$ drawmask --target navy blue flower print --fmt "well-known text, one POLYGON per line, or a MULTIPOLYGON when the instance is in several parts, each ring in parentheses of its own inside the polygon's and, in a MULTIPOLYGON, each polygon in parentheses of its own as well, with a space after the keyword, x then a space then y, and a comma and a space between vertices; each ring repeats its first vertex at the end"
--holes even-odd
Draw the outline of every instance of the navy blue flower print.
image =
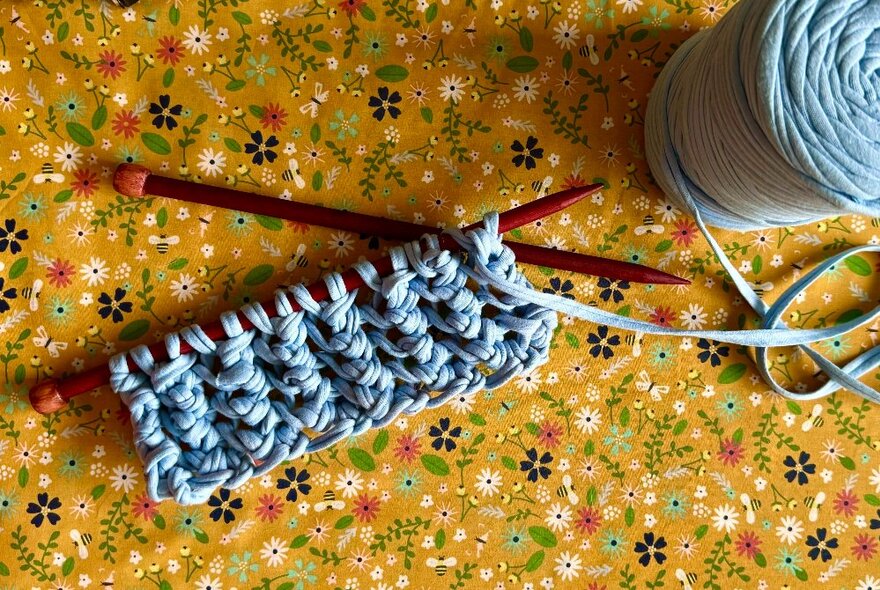
POLYGON ((527 473, 527 480, 533 482, 537 482, 539 477, 543 479, 547 479, 551 475, 552 471, 548 466, 552 461, 553 457, 549 452, 545 452, 539 458, 537 450, 534 447, 526 451, 527 460, 520 462, 520 470, 527 473))
POLYGON ((623 281, 611 280, 603 277, 598 280, 598 286, 601 290, 599 298, 606 302, 610 300, 615 303, 623 302, 624 296, 622 291, 630 289, 630 285, 628 281, 623 281))
POLYGON ((6 301, 17 298, 17 288, 8 288, 4 289, 5 283, 5 279, 0 276, 0 313, 4 313, 10 309, 10 304, 6 301))
POLYGON ((388 87, 383 87, 378 88, 377 96, 370 96, 368 105, 377 109, 373 113, 373 117, 380 121, 384 118, 386 113, 394 120, 402 113, 401 109, 394 105, 402 101, 401 95, 396 91, 389 93, 388 87))
POLYGON ((59 498, 55 497, 50 500, 47 493, 39 493, 37 497, 37 503, 29 502, 26 513, 34 515, 30 522, 35 526, 39 527, 43 524, 44 520, 48 520, 51 525, 56 525, 61 518, 55 511, 59 509, 62 504, 59 498))
POLYGON ((23 229, 16 231, 16 219, 6 219, 3 227, 0 227, 0 252, 5 252, 8 248, 10 253, 14 255, 22 251, 22 247, 19 242, 27 240, 29 238, 27 229, 23 229))
POLYGON ((556 295, 567 299, 574 300, 575 298, 571 292, 574 288, 574 284, 570 280, 566 279, 564 281, 557 277, 550 278, 550 287, 543 288, 543 292, 556 295))
POLYGON ((273 134, 264 140, 263 136, 261 131, 257 130, 251 134, 252 143, 245 143, 245 152, 249 154, 253 154, 252 160, 255 165, 262 165, 265 160, 271 163, 276 159, 277 153, 269 148, 279 145, 279 141, 273 134))
POLYGON ((450 429, 450 418, 444 417, 439 420, 439 425, 432 426, 429 430, 429 435, 434 438, 431 444, 432 448, 439 451, 444 448, 448 453, 456 448, 458 444, 452 439, 460 437, 462 429, 459 425, 450 429))
POLYGON ((880 529, 880 510, 879 508, 876 512, 877 514, 877 518, 872 518, 870 522, 870 529, 875 530, 880 529))
POLYGON ((665 538, 661 536, 655 539, 654 532, 646 532, 644 535, 644 541, 636 541, 634 548, 634 552, 642 554, 637 561, 646 568, 650 563, 652 558, 660 565, 666 560, 666 555, 661 550, 667 546, 665 538))
POLYGON ((618 335, 608 336, 609 330, 608 326, 602 325, 597 328, 596 334, 591 332, 588 336, 588 343, 592 345, 589 350, 589 354, 595 358, 597 358, 601 355, 604 359, 608 359, 614 356, 613 347, 620 344, 620 338, 618 335))
POLYGON ((159 95, 158 103, 152 102, 149 108, 150 114, 155 115, 152 123, 156 128, 161 129, 164 125, 169 131, 175 128, 179 125, 174 117, 181 115, 183 108, 181 104, 171 106, 171 99, 170 95, 159 95))
POLYGON ((104 319, 111 316, 114 323, 118 323, 123 321, 124 317, 123 313, 131 313, 133 308, 133 303, 124 300, 126 294, 126 290, 120 288, 116 288, 113 298, 107 292, 102 292, 97 301, 101 304, 98 310, 99 315, 104 319))
POLYGON ((227 524, 235 520, 235 515, 234 511, 243 508, 243 502, 241 497, 230 500, 231 496, 230 490, 221 487, 218 495, 212 495, 208 501, 208 505, 215 508, 209 514, 210 518, 216 522, 222 518, 227 524))
POLYGON ((808 482, 808 474, 815 474, 816 468, 816 464, 809 463, 810 457, 808 453, 801 451, 797 461, 790 455, 783 460, 783 464, 791 469, 784 474, 784 476, 788 482, 794 482, 796 478, 799 485, 806 485, 808 482))
POLYGON ((827 539, 827 530, 824 528, 818 528, 815 536, 809 534, 806 540, 806 545, 811 548, 807 554, 814 561, 820 557, 823 562, 829 561, 832 557, 830 549, 836 549, 838 546, 838 538, 827 539))
POLYGON ((518 153, 512 159, 513 163, 517 168, 525 164, 526 169, 529 170, 536 168, 536 160, 543 158, 543 148, 537 148, 538 138, 529 135, 524 146, 519 140, 515 140, 511 146, 512 150, 518 153))
POLYGON ((729 346, 720 346, 720 342, 714 340, 710 341, 706 339, 702 338, 698 341, 697 346, 701 351, 698 355, 698 359, 704 363, 708 361, 713 368, 721 364, 721 357, 727 357, 729 354, 729 346))
POLYGON ((277 478, 277 489, 289 489, 285 498, 289 501, 296 501, 299 493, 304 496, 309 494, 312 488, 310 484, 306 483, 310 476, 310 473, 304 469, 297 472, 295 467, 285 469, 285 478, 277 478))

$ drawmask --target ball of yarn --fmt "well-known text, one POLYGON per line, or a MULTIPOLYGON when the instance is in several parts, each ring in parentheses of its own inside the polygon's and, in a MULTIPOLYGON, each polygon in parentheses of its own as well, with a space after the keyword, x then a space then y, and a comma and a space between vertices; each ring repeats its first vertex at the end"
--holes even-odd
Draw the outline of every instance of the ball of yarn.
POLYGON ((713 28, 694 35, 675 52, 660 75, 650 98, 646 120, 647 157, 654 177, 665 193, 688 211, 698 211, 707 225, 741 230, 802 224, 846 213, 880 216, 880 31, 880 2, 843 0, 742 0, 713 28))

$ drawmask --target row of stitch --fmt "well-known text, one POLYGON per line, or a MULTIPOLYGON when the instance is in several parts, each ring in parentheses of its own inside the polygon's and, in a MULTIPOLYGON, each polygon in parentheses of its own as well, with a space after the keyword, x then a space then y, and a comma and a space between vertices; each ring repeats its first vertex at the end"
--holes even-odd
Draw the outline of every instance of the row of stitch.
POLYGON ((220 317, 227 339, 213 343, 197 325, 165 338, 170 360, 157 364, 144 346, 129 353, 141 372, 129 372, 124 354, 111 361, 112 385, 131 412, 136 446, 144 463, 149 494, 156 499, 173 498, 181 504, 203 503, 218 486, 233 488, 285 461, 320 449, 373 427, 385 426, 402 413, 410 414, 440 405, 453 397, 499 386, 512 377, 545 362, 556 321, 556 313, 505 294, 496 296, 482 272, 531 289, 497 234, 497 215, 488 215, 483 228, 469 233, 450 232, 466 252, 467 261, 440 248, 436 236, 392 250, 395 273, 381 279, 368 262, 356 266, 372 294, 360 305, 355 292, 347 293, 338 273, 325 278, 330 298, 316 303, 301 284, 275 294, 276 317, 270 318, 261 304, 251 304, 240 311, 255 327, 245 332, 233 311, 220 317), (196 352, 180 355, 180 342, 187 342, 196 352), (302 308, 294 312, 293 301, 302 308))

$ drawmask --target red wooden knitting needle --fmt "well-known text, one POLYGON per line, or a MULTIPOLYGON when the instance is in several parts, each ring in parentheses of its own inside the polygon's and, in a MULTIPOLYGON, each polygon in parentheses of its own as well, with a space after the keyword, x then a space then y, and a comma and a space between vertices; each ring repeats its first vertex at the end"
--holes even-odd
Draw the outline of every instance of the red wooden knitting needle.
MULTIPOLYGON (((71 398, 106 384, 111 380, 109 366, 105 364, 63 379, 50 379, 37 384, 30 389, 29 398, 34 409, 43 414, 51 413, 63 408, 71 398)), ((499 214, 499 233, 505 232, 567 208, 590 194, 589 189, 567 191, 540 199, 499 214)), ((347 291, 359 288, 364 284, 356 270, 350 269, 341 274, 347 291)), ((219 320, 202 327, 207 336, 213 341, 226 339, 226 334, 219 320)), ((330 297, 325 281, 319 281, 308 286, 308 291, 317 302, 330 297)), ((381 278, 394 272, 391 257, 384 257, 372 263, 381 278)), ((168 360, 164 342, 160 341, 148 347, 153 357, 158 361, 168 360)), ((441 235, 438 240, 442 248, 454 251, 460 250, 458 243, 448 235, 441 235)), ((236 314, 243 329, 248 330, 255 327, 239 310, 236 314)), ((269 318, 277 316, 274 300, 262 304, 269 318)), ((180 344, 181 354, 192 352, 192 348, 184 342, 180 344)), ((137 366, 129 356, 127 360, 130 371, 139 371, 137 366)), ((289 300, 294 311, 301 309, 294 300, 289 300)), ((478 223, 469 226, 466 230, 478 227, 478 223)))
MULTIPOLYGON (((335 210, 319 206, 257 195, 221 187, 214 187, 156 175, 142 165, 120 164, 114 174, 114 187, 119 193, 131 197, 154 195, 283 219, 358 233, 366 233, 389 239, 409 241, 419 238, 426 233, 441 233, 440 229, 353 212, 335 210)), ((667 284, 690 284, 688 280, 646 266, 588 255, 505 241, 506 245, 514 252, 519 262, 638 283, 667 284)), ((593 194, 603 188, 600 183, 570 190, 577 193, 593 194)))

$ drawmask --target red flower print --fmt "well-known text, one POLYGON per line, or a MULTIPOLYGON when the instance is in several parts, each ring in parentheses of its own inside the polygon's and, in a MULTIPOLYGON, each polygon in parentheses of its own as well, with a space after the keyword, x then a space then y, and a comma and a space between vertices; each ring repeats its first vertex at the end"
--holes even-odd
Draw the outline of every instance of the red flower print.
POLYGON ((760 551, 761 541, 753 531, 747 531, 739 534, 735 544, 735 548, 738 554, 753 559, 760 551))
POLYGON ((127 70, 125 66, 127 62, 123 59, 123 55, 115 52, 110 49, 99 54, 100 61, 95 68, 103 74, 105 78, 116 79, 127 70))
POLYGON ((588 507, 581 509, 578 513, 578 519, 576 523, 577 528, 587 535, 592 535, 597 531, 601 523, 601 517, 598 511, 588 507))
POLYGON ((354 16, 358 15, 366 4, 366 0, 344 0, 337 5, 350 16, 354 16))
POLYGON ((591 582, 587 588, 587 590, 607 590, 607 586, 603 584, 601 585, 597 582, 591 582))
POLYGON ((84 169, 74 173, 75 181, 70 184, 77 196, 90 196, 97 190, 99 183, 97 174, 88 169, 84 169))
POLYGON ((150 520, 159 512, 156 509, 157 503, 151 500, 146 493, 143 493, 132 501, 132 512, 135 516, 139 516, 146 520, 150 520))
POLYGON ((68 261, 64 261, 57 259, 48 267, 46 275, 51 285, 61 288, 65 287, 71 284, 71 280, 75 272, 74 266, 68 261))
POLYGON ((864 533, 855 537, 855 543, 851 548, 852 553, 857 559, 867 561, 873 558, 878 549, 878 542, 870 534, 864 533))
POLYGON ((562 183, 561 190, 567 190, 573 188, 577 188, 582 187, 587 185, 587 182, 577 174, 573 174, 568 176, 564 179, 562 183))
POLYGON ((833 504, 833 508, 836 513, 851 517, 856 512, 859 501, 858 497, 850 490, 841 490, 836 496, 833 504))
POLYGON ((672 234, 673 239, 679 246, 690 246, 696 236, 698 230, 695 224, 690 219, 683 219, 675 223, 675 229, 672 234))
POLYGON ((286 225, 290 228, 293 233, 302 233, 304 234, 310 231, 310 225, 305 223, 293 220, 287 220, 286 225))
POLYGON ((546 421, 541 425, 538 436, 539 443, 546 447, 551 448, 558 446, 560 444, 563 431, 561 426, 558 423, 546 421))
POLYGON ((394 452, 395 456, 402 461, 409 463, 413 461, 421 455, 420 443, 418 439, 409 435, 404 435, 398 439, 394 452))
POLYGON ((723 441, 723 442, 717 456, 723 463, 729 466, 733 466, 737 465, 744 455, 744 451, 741 444, 730 438, 723 441))
POLYGON ((160 39, 159 42, 160 47, 157 50, 157 54, 164 64, 169 64, 173 66, 177 64, 183 56, 184 52, 184 48, 179 40, 171 36, 167 36, 160 39))
POLYGON ((122 110, 114 115, 112 126, 113 131, 117 135, 122 135, 127 139, 134 137, 139 131, 140 118, 130 110, 122 110))
POLYGON ((270 494, 266 494, 258 499, 259 505, 254 509, 262 521, 274 522, 283 512, 284 502, 281 498, 270 494))
POLYGON ((671 326, 676 314, 671 308, 658 306, 650 316, 650 321, 658 326, 667 327, 671 326))
POLYGON ((364 522, 370 522, 375 519, 379 511, 379 502, 378 498, 373 498, 366 494, 362 494, 358 498, 352 511, 359 521, 364 522))
POLYGON ((263 109, 263 115, 261 118, 260 122, 264 129, 272 129, 273 132, 279 132, 286 124, 286 118, 288 114, 281 106, 280 104, 268 103, 263 109))

